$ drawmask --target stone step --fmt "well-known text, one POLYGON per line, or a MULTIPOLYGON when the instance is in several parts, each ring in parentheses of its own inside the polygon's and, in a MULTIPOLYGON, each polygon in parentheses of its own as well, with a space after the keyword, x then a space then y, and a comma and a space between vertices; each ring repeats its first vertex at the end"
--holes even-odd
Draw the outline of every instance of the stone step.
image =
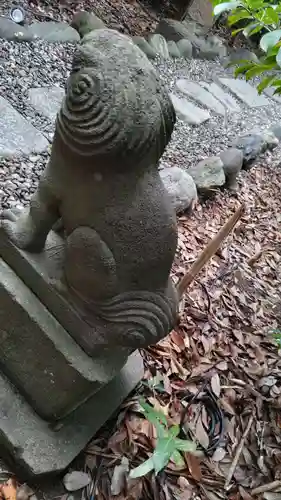
POLYGON ((217 84, 213 82, 212 83, 200 82, 200 85, 203 87, 213 95, 217 98, 216 99, 220 101, 226 109, 228 111, 231 113, 237 113, 241 112, 241 108, 237 103, 233 97, 227 93, 217 84))
POLYGON ((236 96, 251 108, 258 107, 266 106, 270 104, 270 102, 264 95, 259 95, 257 90, 247 82, 243 80, 227 78, 219 78, 220 83, 225 86, 229 88, 236 96))
POLYGON ((9 157, 22 154, 27 155, 31 153, 40 153, 48 149, 49 143, 45 136, 40 132, 9 104, 7 100, 0 96, 0 128, 1 132, 0 137, 0 157, 9 157))
POLYGON ((198 84, 194 82, 183 79, 179 79, 176 83, 176 87, 184 94, 192 98, 215 113, 220 115, 225 116, 225 108, 220 101, 219 101, 210 93, 205 89, 198 84))
POLYGON ((57 87, 41 87, 39 88, 31 88, 28 93, 30 103, 34 108, 37 112, 48 118, 51 122, 55 122, 56 116, 60 108, 61 103, 64 95, 64 89, 57 87))
POLYGON ((266 95, 275 101, 279 103, 281 103, 281 95, 277 94, 273 95, 276 88, 272 87, 269 87, 265 89, 264 92, 266 95))
POLYGON ((178 118, 190 124, 195 125, 199 125, 205 122, 211 118, 210 114, 206 111, 189 102, 186 98, 179 97, 174 94, 170 94, 171 99, 176 112, 178 118))

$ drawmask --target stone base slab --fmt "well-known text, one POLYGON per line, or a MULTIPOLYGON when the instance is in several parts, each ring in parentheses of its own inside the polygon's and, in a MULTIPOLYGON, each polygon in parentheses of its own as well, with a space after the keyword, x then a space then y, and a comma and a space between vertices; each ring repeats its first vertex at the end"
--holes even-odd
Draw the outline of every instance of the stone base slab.
POLYGON ((105 377, 100 377, 101 371, 93 361, 79 346, 38 299, 0 256, 0 368, 41 417, 47 420, 54 420, 62 418, 100 389, 103 384, 108 382, 105 377))
POLYGON ((104 346, 104 342, 105 330, 103 322, 96 318, 95 324, 90 327, 70 305, 68 300, 53 287, 50 280, 56 280, 60 279, 63 266, 64 254, 64 241, 61 236, 51 231, 47 239, 44 251, 37 253, 32 253, 22 250, 15 246, 7 236, 4 231, 0 227, 0 255, 5 261, 25 284, 39 299, 43 305, 47 308, 60 324, 82 348, 86 353, 90 350, 92 359, 95 363, 95 371, 96 375, 100 381, 106 383, 117 374, 125 363, 129 354, 128 349, 108 346, 104 346), (96 353, 91 350, 94 343, 97 346, 96 353), (88 351, 88 344, 90 344, 91 348, 88 351))
POLYGON ((139 353, 134 353, 129 358, 127 363, 118 375, 102 389, 58 424, 57 430, 52 430, 51 426, 37 415, 19 394, 6 378, 5 376, 0 374, 0 436, 1 454, 4 459, 11 463, 22 480, 26 480, 30 477, 38 477, 46 474, 62 472, 84 448, 98 430, 112 415, 124 400, 140 381, 143 375, 143 363, 139 353))

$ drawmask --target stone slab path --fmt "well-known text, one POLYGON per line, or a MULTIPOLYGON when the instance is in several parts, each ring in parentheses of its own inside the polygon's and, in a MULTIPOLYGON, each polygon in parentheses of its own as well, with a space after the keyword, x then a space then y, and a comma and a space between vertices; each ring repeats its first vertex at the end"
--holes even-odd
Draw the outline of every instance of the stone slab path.
POLYGON ((29 154, 32 152, 39 153, 47 149, 49 142, 44 135, 40 132, 31 124, 2 97, 0 95, 0 157, 9 157, 20 154, 29 154))
POLYGON ((243 80, 228 78, 219 78, 221 84, 227 87, 240 99, 246 104, 251 107, 255 107, 266 106, 270 104, 270 102, 267 98, 262 95, 259 95, 256 89, 251 86, 250 84, 243 80))

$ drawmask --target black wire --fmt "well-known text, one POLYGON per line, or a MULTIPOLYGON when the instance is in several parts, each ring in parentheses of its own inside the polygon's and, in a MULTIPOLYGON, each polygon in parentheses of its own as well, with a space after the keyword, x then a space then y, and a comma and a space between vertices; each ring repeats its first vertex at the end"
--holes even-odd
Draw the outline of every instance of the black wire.
POLYGON ((182 414, 180 426, 181 428, 181 433, 190 436, 191 433, 187 432, 183 426, 186 413, 191 404, 197 403, 203 404, 209 421, 208 425, 206 425, 202 422, 204 429, 209 437, 209 445, 206 451, 201 445, 197 446, 208 455, 212 455, 221 442, 224 432, 224 415, 218 404, 218 400, 209 386, 208 380, 203 385, 197 392, 195 395, 189 394, 182 399, 182 401, 188 401, 188 405, 184 409, 182 414))

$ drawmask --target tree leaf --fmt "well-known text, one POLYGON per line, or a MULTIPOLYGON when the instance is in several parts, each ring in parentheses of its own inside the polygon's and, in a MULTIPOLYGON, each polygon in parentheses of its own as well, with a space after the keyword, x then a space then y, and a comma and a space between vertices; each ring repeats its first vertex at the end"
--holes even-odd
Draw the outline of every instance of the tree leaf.
POLYGON ((265 52, 266 52, 271 48, 278 43, 281 37, 281 29, 277 29, 277 30, 272 31, 263 35, 260 41, 260 48, 265 52))
MULTIPOLYGON (((231 26, 239 21, 243 19, 253 19, 253 18, 249 13, 247 10, 240 9, 235 13, 229 16, 227 21, 229 26, 231 26)), ((241 28, 242 31, 245 28, 241 28)))
MULTIPOLYGON (((276 76, 275 75, 271 75, 264 78, 263 79, 258 85, 257 88, 259 94, 266 88, 270 85, 272 85, 272 83, 276 78, 276 76)), ((281 80, 280 81, 281 83, 281 80)))
POLYGON ((175 442, 176 449, 181 451, 190 452, 195 452, 196 450, 196 445, 193 441, 189 440, 176 439, 175 442))
POLYGON ((215 6, 213 11, 215 16, 217 16, 223 13, 223 12, 235 9, 239 6, 242 5, 240 1, 235 1, 231 2, 224 2, 215 6))
POLYGON ((241 28, 234 30, 231 32, 232 36, 234 36, 238 33, 244 30, 244 28, 241 28))
POLYGON ((204 449, 207 449, 209 445, 209 438, 203 426, 201 418, 199 417, 197 421, 196 426, 195 434, 197 439, 201 445, 204 449))
POLYGON ((150 458, 134 469, 131 470, 129 474, 129 478, 132 479, 133 479, 147 475, 150 472, 154 469, 154 462, 151 456, 150 458))
POLYGON ((280 48, 276 56, 276 61, 279 67, 281 67, 281 48, 280 48))
POLYGON ((114 497, 118 495, 123 491, 125 484, 127 474, 129 471, 129 462, 127 458, 123 457, 121 462, 120 465, 115 466, 111 482, 111 493, 114 497))
MULTIPOLYGON (((249 70, 250 69, 256 66, 256 64, 252 62, 248 62, 248 63, 242 65, 235 69, 234 76, 236 77, 240 74, 242 74, 249 70)), ((238 65, 240 62, 239 60, 238 65)))
POLYGON ((176 465, 179 466, 183 466, 185 463, 181 454, 178 450, 175 450, 172 455, 171 458, 176 465))
POLYGON ((81 489, 85 487, 91 482, 91 478, 87 473, 80 471, 73 471, 68 473, 64 476, 63 481, 65 487, 67 491, 76 491, 81 489))
POLYGON ((269 65, 257 65, 254 67, 246 71, 245 76, 247 81, 261 74, 262 73, 271 69, 275 66, 275 63, 273 63, 269 65))
POLYGON ((186 453, 185 456, 186 462, 190 472, 191 476, 197 481, 201 481, 202 477, 201 467, 200 466, 200 462, 198 458, 194 455, 190 453, 186 453))
POLYGON ((220 379, 218 373, 216 373, 212 376, 211 381, 211 386, 212 390, 217 397, 221 396, 220 395, 221 388, 220 379))
POLYGON ((159 439, 152 457, 154 468, 156 475, 167 465, 172 455, 175 450, 175 441, 174 436, 170 435, 169 437, 159 439))
POLYGON ((264 9, 260 9, 262 10, 256 14, 256 16, 263 24, 264 25, 271 25, 278 24, 279 22, 279 17, 277 12, 270 6, 264 9))
POLYGON ((262 27, 261 23, 253 22, 255 23, 250 23, 249 25, 245 27, 243 31, 243 35, 246 37, 248 37, 254 33, 255 30, 257 32, 261 30, 263 26, 262 27))

